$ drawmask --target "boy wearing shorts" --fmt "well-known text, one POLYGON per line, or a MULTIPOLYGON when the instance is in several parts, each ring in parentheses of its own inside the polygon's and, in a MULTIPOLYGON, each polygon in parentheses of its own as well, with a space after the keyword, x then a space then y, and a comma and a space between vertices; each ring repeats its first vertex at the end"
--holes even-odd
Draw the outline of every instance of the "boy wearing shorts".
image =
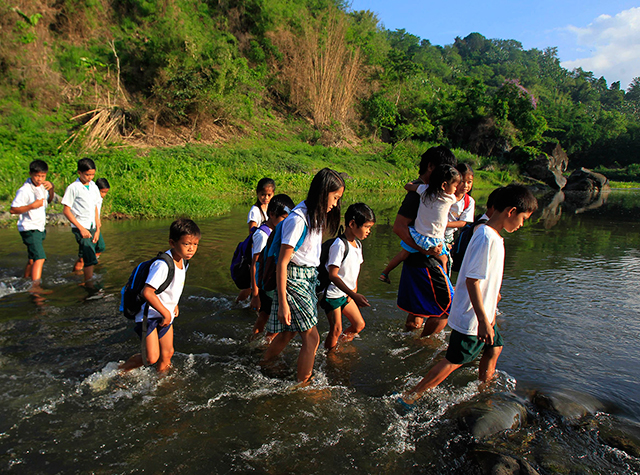
POLYGON ((154 293, 165 281, 169 274, 169 264, 162 259, 158 259, 151 264, 142 294, 146 302, 135 317, 135 330, 141 339, 144 353, 136 354, 118 368, 127 372, 146 364, 151 365, 157 363, 157 373, 163 373, 171 367, 171 359, 174 353, 173 338, 173 322, 179 313, 178 303, 184 287, 188 262, 196 253, 201 235, 200 230, 196 223, 189 219, 182 218, 173 222, 170 227, 169 239, 170 249, 166 253, 171 257, 171 261, 174 267, 174 276, 168 287, 162 292, 158 294, 154 293))
POLYGON ((52 200, 54 196, 54 187, 46 178, 48 170, 48 164, 42 160, 33 160, 29 166, 29 178, 17 192, 10 208, 10 213, 19 215, 17 226, 24 244, 27 246, 28 260, 25 270, 24 277, 32 279, 31 292, 42 290, 40 286, 43 267, 46 257, 43 246, 43 242, 46 236, 46 207, 52 200))
POLYGON ((526 187, 519 185, 509 185, 498 192, 494 204, 494 212, 487 223, 477 228, 469 244, 459 272, 458 283, 452 304, 448 323, 452 330, 445 359, 436 364, 418 384, 399 399, 399 403, 411 405, 427 390, 437 386, 459 367, 474 360, 482 353, 479 368, 479 379, 485 383, 493 378, 498 357, 502 350, 503 342, 502 337, 495 325, 495 318, 504 268, 504 244, 499 232, 504 230, 511 233, 519 229, 537 208, 537 200, 526 187))

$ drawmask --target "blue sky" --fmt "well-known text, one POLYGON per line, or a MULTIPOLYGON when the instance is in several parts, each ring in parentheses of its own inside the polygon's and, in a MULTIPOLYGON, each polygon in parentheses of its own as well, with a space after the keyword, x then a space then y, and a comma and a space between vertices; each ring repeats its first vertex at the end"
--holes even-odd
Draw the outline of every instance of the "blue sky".
POLYGON ((557 46, 559 55, 564 67, 571 69, 579 67, 593 72, 597 77, 604 76, 608 82, 621 81, 621 87, 626 88, 633 78, 640 76, 640 1, 612 0, 607 1, 583 0, 544 0, 522 2, 501 0, 479 1, 460 0, 447 2, 436 2, 421 0, 353 0, 351 6, 352 10, 370 10, 376 13, 384 27, 391 30, 404 28, 408 32, 428 40, 433 44, 443 45, 452 44, 456 36, 464 37, 473 32, 477 32, 489 38, 514 39, 520 41, 525 49, 557 46))

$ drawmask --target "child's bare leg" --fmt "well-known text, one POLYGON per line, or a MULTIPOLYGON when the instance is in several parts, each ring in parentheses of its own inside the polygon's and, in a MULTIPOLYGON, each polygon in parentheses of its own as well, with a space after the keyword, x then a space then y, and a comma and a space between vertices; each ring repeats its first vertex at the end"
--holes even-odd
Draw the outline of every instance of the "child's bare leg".
POLYGON ((446 272, 447 271, 447 267, 448 259, 446 254, 443 254, 439 256, 436 256, 436 258, 440 263, 445 271, 446 272))
POLYGON ((78 272, 84 269, 84 263, 82 258, 78 258, 74 266, 74 272, 78 272))
POLYGON ((245 300, 249 297, 251 293, 251 289, 249 288, 250 289, 245 289, 241 290, 236 298, 235 302, 240 302, 245 300))
POLYGON ((84 281, 86 286, 92 286, 93 272, 93 267, 95 266, 85 266, 83 270, 84 276, 84 281))
POLYGON ((326 313, 329 324, 329 331, 324 344, 325 348, 329 350, 333 349, 337 344, 339 339, 342 332, 342 313, 340 308, 336 308, 331 311, 326 313))
POLYGON ((413 388, 402 396, 403 400, 408 403, 411 404, 418 400, 426 390, 436 387, 450 375, 454 371, 462 365, 454 364, 445 359, 443 359, 433 367, 423 379, 413 388))
POLYGON ((448 317, 429 317, 425 323, 423 330, 420 337, 422 338, 427 337, 440 332, 446 327, 448 321, 448 317))
POLYGON ((495 374, 495 370, 498 358, 502 351, 502 347, 488 347, 486 345, 479 364, 479 378, 481 382, 488 382, 493 378, 495 374))
POLYGON ((41 280, 43 268, 45 260, 46 259, 39 259, 31 262, 33 262, 33 263, 31 267, 31 274, 30 276, 33 282, 38 282, 41 280))
POLYGON ((267 363, 272 360, 280 354, 295 335, 295 332, 284 331, 286 332, 277 333, 271 342, 265 353, 261 362, 261 364, 267 363))
POLYGON ((365 328, 365 321, 356 303, 351 300, 343 310, 344 315, 349 321, 351 324, 344 329, 341 339, 344 341, 350 341, 365 328))
POLYGON ((122 364, 117 368, 125 372, 127 372, 137 368, 143 366, 142 354, 138 354, 134 355, 128 359, 125 363, 122 364))
MULTIPOLYGON (((145 343, 147 361, 149 365, 156 363, 159 357, 160 353, 158 334, 156 330, 155 330, 146 336, 145 343)), ((126 362, 119 366, 120 369, 126 372, 137 368, 144 365, 142 355, 139 353, 129 358, 126 362)))
POLYGON ((403 248, 398 254, 396 254, 382 272, 379 280, 388 281, 388 277, 390 272, 394 269, 409 257, 410 253, 403 248), (387 278, 383 280, 383 276, 387 278))
POLYGON ((33 263, 34 263, 33 259, 29 259, 25 268, 24 277, 28 279, 29 277, 30 279, 32 275, 32 271, 33 263))
POLYGON ((304 332, 300 332, 302 339, 302 346, 298 357, 297 374, 297 378, 299 382, 307 382, 312 375, 316 352, 320 342, 320 338, 316 327, 315 326, 304 332))
POLYGON ((269 314, 263 312, 259 312, 252 331, 252 339, 256 337, 259 334, 263 332, 267 322, 269 318, 269 314))
MULTIPOLYGON (((166 371, 170 368, 171 364, 171 359, 174 353, 173 338, 173 324, 166 333, 159 340, 159 351, 160 355, 157 367, 158 374, 166 371)), ((155 332, 157 336, 157 332, 155 332)))
POLYGON ((424 320, 424 318, 417 315, 412 314, 408 314, 407 319, 405 325, 405 330, 408 331, 412 331, 421 328, 424 320))

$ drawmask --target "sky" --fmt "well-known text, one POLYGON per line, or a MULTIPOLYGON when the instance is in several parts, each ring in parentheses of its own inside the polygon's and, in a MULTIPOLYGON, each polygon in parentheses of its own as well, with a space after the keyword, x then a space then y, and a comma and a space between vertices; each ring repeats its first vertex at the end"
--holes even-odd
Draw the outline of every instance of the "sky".
POLYGON ((524 49, 558 47, 558 55, 564 67, 570 70, 580 67, 587 71, 592 71, 596 77, 604 76, 609 84, 620 80, 622 89, 626 89, 635 77, 640 77, 640 1, 616 0, 559 0, 515 1, 497 0, 479 1, 459 0, 447 1, 411 0, 352 0, 351 10, 370 10, 376 13, 383 26, 390 30, 403 29, 436 45, 451 45, 457 35, 462 38, 475 31, 488 38, 513 39, 521 42, 524 49))

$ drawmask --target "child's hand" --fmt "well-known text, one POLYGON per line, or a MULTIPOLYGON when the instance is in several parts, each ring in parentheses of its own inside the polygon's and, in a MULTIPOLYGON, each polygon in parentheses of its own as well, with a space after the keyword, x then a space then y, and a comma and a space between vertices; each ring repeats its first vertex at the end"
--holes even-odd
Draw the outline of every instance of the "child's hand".
POLYGON ((53 189, 53 186, 51 182, 49 181, 45 181, 43 184, 44 187, 46 191, 53 189))
POLYGON ((169 325, 171 322, 171 316, 170 314, 163 317, 163 321, 161 325, 159 326, 164 327, 165 327, 169 325))
POLYGON ((492 345, 493 343, 495 332, 492 325, 486 324, 482 319, 478 323, 478 340, 486 344, 492 345))
POLYGON ((174 310, 174 318, 177 317, 178 317, 179 313, 179 308, 177 304, 174 310))
POLYGON ((364 295, 357 293, 356 293, 352 299, 358 307, 370 307, 370 305, 367 299, 364 295))
POLYGON ((261 304, 260 300, 259 295, 256 295, 252 297, 250 303, 250 308, 256 311, 259 311, 261 304))
POLYGON ((85 228, 81 226, 79 226, 78 229, 82 237, 82 238, 87 239, 91 238, 91 233, 85 228))
POLYGON ((286 301, 279 305, 278 312, 278 318, 280 322, 288 326, 291 325, 291 313, 290 308, 288 302, 286 302, 286 301))
POLYGON ((430 248, 423 252, 427 255, 435 256, 439 256, 442 252, 443 243, 439 243, 437 246, 430 248))
POLYGON ((92 241, 94 244, 98 242, 100 234, 100 229, 97 229, 92 240, 92 241))
POLYGON ((45 199, 37 199, 39 200, 35 200, 31 205, 31 209, 37 209, 43 206, 44 206, 45 199))

